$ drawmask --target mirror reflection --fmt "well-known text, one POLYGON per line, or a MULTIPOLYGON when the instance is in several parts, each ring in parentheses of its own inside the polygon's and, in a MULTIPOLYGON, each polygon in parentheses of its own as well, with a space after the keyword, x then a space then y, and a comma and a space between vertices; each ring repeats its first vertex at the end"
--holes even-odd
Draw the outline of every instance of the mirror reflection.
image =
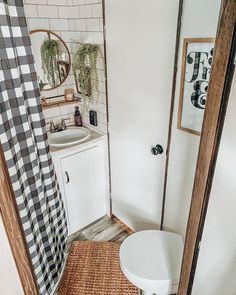
POLYGON ((56 34, 48 30, 35 30, 30 33, 31 40, 35 61, 38 77, 39 86, 41 91, 49 91, 54 89, 60 86, 67 78, 70 70, 71 64, 69 51, 64 41, 56 34))

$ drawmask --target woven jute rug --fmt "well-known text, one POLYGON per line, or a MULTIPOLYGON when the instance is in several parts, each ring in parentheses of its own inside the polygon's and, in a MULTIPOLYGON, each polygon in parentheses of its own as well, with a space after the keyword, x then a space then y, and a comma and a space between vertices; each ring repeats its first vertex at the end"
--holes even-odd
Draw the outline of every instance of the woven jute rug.
POLYGON ((125 277, 120 269, 119 256, 119 252, 120 244, 111 242, 107 242, 77 241, 79 242, 74 242, 71 248, 66 267, 58 293, 58 295, 89 295, 93 294, 100 295, 138 295, 138 289, 131 284, 125 277))

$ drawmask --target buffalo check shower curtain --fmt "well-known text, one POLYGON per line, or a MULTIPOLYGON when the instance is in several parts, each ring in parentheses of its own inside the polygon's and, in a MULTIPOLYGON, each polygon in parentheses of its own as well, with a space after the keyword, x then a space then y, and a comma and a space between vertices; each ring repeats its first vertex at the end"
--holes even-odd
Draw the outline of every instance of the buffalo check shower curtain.
POLYGON ((67 227, 64 209, 49 150, 45 125, 40 104, 40 97, 29 35, 26 22, 22 0, 0 0, 0 142, 2 146, 9 171, 22 224, 40 294, 45 295, 50 294, 58 281, 65 262, 65 247, 67 235, 67 227))

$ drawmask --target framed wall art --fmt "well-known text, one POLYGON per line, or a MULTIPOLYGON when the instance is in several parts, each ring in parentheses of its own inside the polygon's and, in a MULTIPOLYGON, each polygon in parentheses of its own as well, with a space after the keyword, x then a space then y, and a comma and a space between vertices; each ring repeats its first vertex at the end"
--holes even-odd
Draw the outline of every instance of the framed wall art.
POLYGON ((66 79, 69 73, 70 65, 67 61, 59 60, 58 59, 57 63, 59 75, 60 83, 63 83, 66 79))
POLYGON ((191 39, 184 39, 183 52, 182 68, 180 92, 178 123, 178 129, 180 129, 193 134, 200 135, 201 133, 202 126, 205 108, 209 81, 213 59, 214 47, 214 38, 193 38, 191 39))

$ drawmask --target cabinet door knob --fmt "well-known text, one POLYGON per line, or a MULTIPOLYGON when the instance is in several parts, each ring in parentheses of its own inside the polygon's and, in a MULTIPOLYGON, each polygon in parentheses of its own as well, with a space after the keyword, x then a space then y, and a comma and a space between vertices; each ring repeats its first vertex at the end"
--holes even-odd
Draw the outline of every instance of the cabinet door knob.
POLYGON ((69 183, 70 180, 69 175, 67 171, 65 171, 66 179, 66 183, 69 183))

